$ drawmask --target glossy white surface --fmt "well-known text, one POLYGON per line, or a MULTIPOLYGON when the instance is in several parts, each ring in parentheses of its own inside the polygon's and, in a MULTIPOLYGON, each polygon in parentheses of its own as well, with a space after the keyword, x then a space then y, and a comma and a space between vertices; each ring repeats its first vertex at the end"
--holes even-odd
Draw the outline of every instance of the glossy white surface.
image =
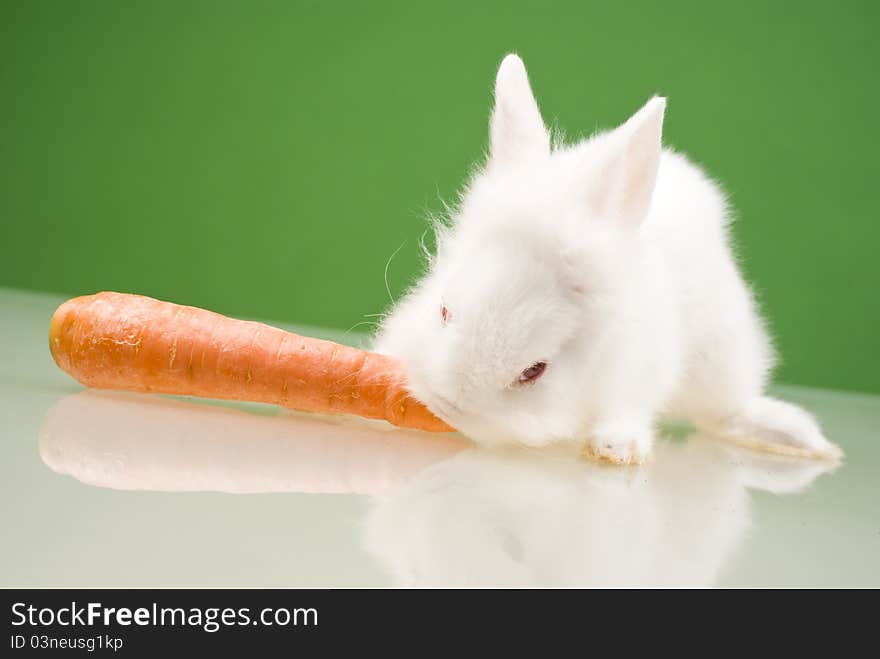
POLYGON ((473 449, 457 437, 392 430, 381 424, 296 414, 256 405, 225 405, 83 389, 54 366, 45 343, 48 319, 61 298, 0 289, 0 432, 2 439, 0 586, 372 586, 421 584, 442 585, 880 585, 880 437, 880 397, 791 388, 776 391, 813 411, 847 454, 842 465, 766 455, 680 431, 660 442, 653 463, 639 468, 616 468, 582 461, 571 450, 486 452, 473 449))

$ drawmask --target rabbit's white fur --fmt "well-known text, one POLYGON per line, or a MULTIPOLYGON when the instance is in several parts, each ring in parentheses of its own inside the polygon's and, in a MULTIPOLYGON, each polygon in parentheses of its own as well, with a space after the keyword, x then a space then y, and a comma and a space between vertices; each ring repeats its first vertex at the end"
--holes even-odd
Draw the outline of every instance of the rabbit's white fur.
POLYGON ((507 55, 497 74, 488 161, 466 188, 451 225, 439 229, 437 251, 424 278, 395 306, 376 336, 375 349, 403 360, 411 391, 441 417, 481 444, 517 442, 536 447, 560 439, 585 441, 588 454, 617 463, 642 462, 650 452, 655 421, 662 414, 687 417, 698 426, 735 438, 785 446, 812 454, 837 455, 838 449, 824 438, 814 420, 801 409, 762 395, 775 356, 751 295, 732 257, 727 231, 729 214, 723 193, 696 165, 660 145, 665 99, 655 97, 622 126, 571 146, 552 146, 519 56, 507 55), (518 374, 536 362, 547 362, 546 372, 534 382, 518 384, 518 374))

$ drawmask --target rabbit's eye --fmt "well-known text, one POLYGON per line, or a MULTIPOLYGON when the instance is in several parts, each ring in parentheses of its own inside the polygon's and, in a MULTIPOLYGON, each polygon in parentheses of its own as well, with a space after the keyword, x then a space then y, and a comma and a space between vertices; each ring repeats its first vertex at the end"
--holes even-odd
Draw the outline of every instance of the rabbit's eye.
POLYGON ((538 362, 523 370, 516 380, 516 384, 525 384, 534 382, 544 374, 547 366, 547 362, 538 362))
POLYGON ((441 306, 441 316, 442 322, 444 325, 448 322, 450 315, 446 307, 445 306, 441 306))

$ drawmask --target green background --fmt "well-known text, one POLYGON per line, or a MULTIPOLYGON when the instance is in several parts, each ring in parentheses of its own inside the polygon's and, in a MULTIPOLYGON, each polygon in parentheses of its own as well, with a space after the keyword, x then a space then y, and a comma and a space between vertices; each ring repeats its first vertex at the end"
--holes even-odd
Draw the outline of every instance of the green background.
POLYGON ((546 119, 576 135, 619 123, 656 91, 669 96, 665 140, 693 157, 724 183, 738 215, 734 230, 744 267, 769 317, 783 360, 777 379, 800 384, 878 392, 877 327, 878 167, 877 8, 869 2, 574 2, 568 3, 460 2, 307 3, 303 2, 0 2, 0 285, 73 294, 109 289, 138 292, 231 314, 348 328, 382 310, 388 301, 383 275, 388 258, 402 245, 387 271, 391 293, 397 296, 420 269, 418 244, 427 210, 440 210, 484 151, 494 69, 507 51, 523 55, 546 119))

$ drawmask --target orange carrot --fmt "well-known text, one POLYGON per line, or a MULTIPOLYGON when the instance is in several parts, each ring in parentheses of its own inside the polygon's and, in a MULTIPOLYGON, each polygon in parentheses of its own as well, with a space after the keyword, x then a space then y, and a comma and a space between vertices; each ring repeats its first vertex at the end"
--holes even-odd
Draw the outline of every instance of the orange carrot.
POLYGON ((260 323, 232 319, 206 310, 164 302, 143 296, 104 292, 63 302, 51 319, 49 335, 50 349, 58 366, 87 387, 269 403, 299 410, 329 414, 349 414, 384 420, 398 426, 438 432, 454 430, 408 393, 401 364, 392 358, 323 340, 301 336, 260 323))

